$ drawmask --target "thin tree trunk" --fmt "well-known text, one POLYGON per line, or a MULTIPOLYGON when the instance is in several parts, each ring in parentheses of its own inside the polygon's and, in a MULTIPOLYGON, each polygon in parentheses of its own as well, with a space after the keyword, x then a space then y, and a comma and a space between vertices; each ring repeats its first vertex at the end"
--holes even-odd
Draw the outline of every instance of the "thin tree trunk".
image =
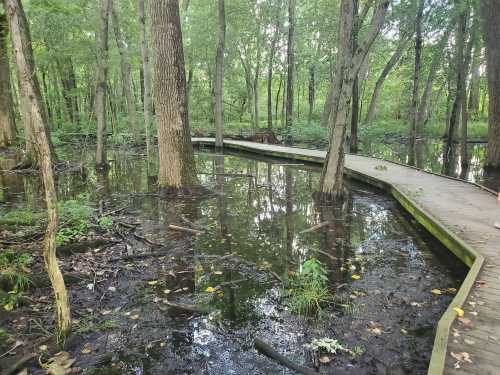
POLYGON ((215 81, 214 89, 215 99, 215 107, 214 116, 216 137, 215 142, 215 148, 223 148, 223 133, 224 129, 223 116, 223 92, 224 70, 224 60, 225 38, 226 31, 225 8, 224 0, 218 0, 219 33, 219 39, 216 56, 215 81))
MULTIPOLYGON (((470 115, 476 120, 479 116, 480 88, 480 84, 481 78, 480 74, 481 58, 481 45, 478 41, 474 47, 474 50, 471 69, 471 74, 470 91, 468 107, 470 115)), ((477 40, 480 41, 479 37, 477 40)))
POLYGON ((99 44, 99 70, 96 94, 97 135, 96 168, 103 169, 107 167, 106 147, 107 139, 107 119, 106 104, 107 84, 108 62, 108 23, 111 4, 111 0, 100 0, 100 21, 99 44))
POLYGON ((416 142, 418 135, 417 119, 418 115, 418 108, 420 93, 420 81, 421 67, 422 45, 423 39, 422 28, 423 12, 424 10, 425 0, 419 0, 417 14, 415 24, 415 56, 414 65, 413 88, 412 94, 411 115, 410 120, 411 124, 410 133, 410 139, 409 156, 408 161, 409 165, 415 165, 416 149, 416 142))
POLYGON ((134 97, 132 92, 131 73, 131 67, 129 61, 127 47, 124 36, 120 27, 118 15, 114 4, 112 4, 111 9, 112 21, 114 32, 116 42, 120 56, 120 65, 124 96, 126 100, 129 123, 132 130, 134 143, 138 145, 140 136, 139 133, 134 97))
POLYGON ((140 34, 140 38, 139 42, 141 51, 142 67, 141 71, 143 76, 141 90, 143 106, 144 122, 146 142, 146 151, 149 167, 150 153, 150 127, 152 122, 151 107, 151 86, 149 62, 149 51, 147 43, 146 32, 145 2, 146 0, 138 0, 140 34))
POLYGON ((377 81, 373 92, 364 123, 367 125, 371 125, 375 117, 375 111, 376 107, 381 91, 383 85, 387 77, 392 70, 397 64, 405 50, 408 44, 411 39, 407 37, 402 37, 395 51, 384 67, 377 81))
POLYGON ((483 33, 486 49, 487 72, 488 80, 489 109, 488 124, 489 122, 488 133, 488 143, 485 166, 488 168, 500 169, 500 63, 500 37, 500 8, 497 0, 481 0, 480 4, 483 21, 483 33))
POLYGON ((158 182, 161 189, 168 193, 176 193, 199 185, 195 167, 194 154, 191 142, 188 118, 184 59, 178 0, 152 0, 151 5, 152 33, 154 49, 156 51, 154 64, 155 84, 154 96, 158 129, 159 164, 159 171, 158 182))
POLYGON ((339 98, 337 111, 330 115, 330 121, 336 120, 331 126, 330 144, 323 169, 320 182, 321 196, 322 200, 337 200, 342 198, 343 192, 344 147, 346 130, 351 106, 352 90, 355 77, 359 74, 360 69, 384 22, 390 0, 382 0, 374 11, 370 27, 364 39, 353 54, 351 35, 354 19, 354 7, 353 0, 342 0, 340 7, 341 21, 339 31, 337 64, 341 64, 336 70, 341 72, 341 90, 337 97, 339 98))
MULTIPOLYGON (((350 152, 354 153, 358 153, 358 129, 359 107, 359 87, 358 74, 356 74, 354 78, 352 90, 352 101, 351 118, 350 141, 350 152)), ((359 19, 359 7, 358 0, 354 0, 354 17, 352 35, 352 52, 356 51, 358 47, 359 19)))
POLYGON ((10 71, 7 47, 8 23, 5 15, 0 15, 0 147, 7 147, 14 144, 16 136, 16 129, 12 95, 10 77, 10 71))
MULTIPOLYGON (((457 71, 456 94, 451 112, 449 126, 444 149, 443 158, 443 170, 444 174, 450 174, 454 166, 452 145, 455 139, 457 130, 459 126, 460 122, 461 107, 463 103, 463 99, 465 80, 465 66, 464 62, 465 50, 465 43, 467 27, 468 9, 461 13, 457 23, 456 46, 457 51, 456 56, 457 71)), ((462 3, 457 0, 457 6, 462 3)))
POLYGON ((275 108, 275 118, 276 124, 278 121, 278 115, 279 101, 282 85, 283 81, 283 77, 281 73, 278 86, 278 89, 276 93, 275 108))
POLYGON ((260 124, 259 101, 259 82, 261 59, 261 23, 259 19, 256 20, 258 25, 256 39, 257 37, 257 49, 256 64, 255 73, 253 81, 254 105, 254 113, 255 129, 259 130, 260 124))
POLYGON ((47 272, 54 292, 56 304, 58 327, 58 331, 61 336, 67 335, 71 328, 71 318, 69 301, 63 277, 58 265, 56 255, 56 237, 58 221, 57 208, 57 200, 52 163, 52 152, 49 140, 47 116, 36 75, 36 71, 31 42, 29 27, 20 0, 4 0, 4 5, 9 21, 13 47, 17 70, 28 104, 27 108, 31 114, 33 138, 40 165, 45 193, 45 202, 48 214, 48 222, 45 234, 43 248, 43 256, 47 272))
POLYGON ((312 121, 313 111, 314 113, 315 93, 315 68, 314 63, 309 66, 309 75, 308 96, 308 102, 309 106, 308 117, 308 125, 311 125, 312 121))
POLYGON ((293 121, 293 110, 294 88, 294 71, 295 67, 294 44, 295 12, 295 0, 289 0, 288 11, 288 20, 289 22, 287 48, 287 78, 286 101, 286 115, 285 113, 286 136, 285 140, 287 144, 291 144, 291 129, 293 121))
MULTIPOLYGON (((268 68, 267 81, 267 126, 269 131, 272 131, 273 125, 272 102, 272 94, 273 72, 273 68, 277 45, 280 34, 280 16, 278 12, 277 20, 275 26, 274 35, 272 39, 269 54, 268 68)), ((279 92, 276 97, 279 98, 279 92)), ((281 86, 281 80, 280 82, 280 88, 281 86)), ((276 107, 277 109, 277 102, 276 107)))

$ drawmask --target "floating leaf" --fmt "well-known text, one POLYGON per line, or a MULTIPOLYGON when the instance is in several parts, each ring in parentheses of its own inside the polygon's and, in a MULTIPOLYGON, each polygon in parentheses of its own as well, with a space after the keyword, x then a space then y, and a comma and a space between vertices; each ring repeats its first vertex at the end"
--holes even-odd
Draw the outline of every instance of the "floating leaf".
POLYGON ((163 291, 164 294, 168 294, 172 291, 170 289, 166 289, 164 290, 163 291))
POLYGON ((455 288, 447 288, 446 291, 447 294, 455 294, 457 293, 457 289, 455 288))
POLYGON ((432 289, 431 292, 432 294, 437 295, 441 295, 442 293, 440 289, 432 289))
POLYGON ((209 293, 213 293, 217 290, 213 287, 208 287, 204 290, 209 293))
POLYGON ((458 317, 463 317, 464 315, 464 310, 462 310, 462 309, 458 307, 454 307, 453 309, 457 314, 458 317))
POLYGON ((358 280, 362 277, 356 274, 352 274, 354 275, 351 275, 351 278, 354 280, 358 280))
POLYGON ((213 271, 214 275, 221 275, 224 273, 221 271, 214 271, 214 273, 213 271))
POLYGON ((153 286, 158 284, 158 280, 150 280, 152 281, 148 281, 148 285, 153 286))

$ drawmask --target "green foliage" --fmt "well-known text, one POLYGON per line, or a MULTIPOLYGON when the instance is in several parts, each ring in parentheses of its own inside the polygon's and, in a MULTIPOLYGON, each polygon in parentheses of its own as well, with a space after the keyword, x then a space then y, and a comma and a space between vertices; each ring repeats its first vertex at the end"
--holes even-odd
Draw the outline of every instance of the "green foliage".
POLYGON ((347 351, 348 349, 337 340, 329 338, 323 338, 319 339, 314 339, 310 344, 306 344, 306 347, 312 350, 318 351, 331 354, 337 354, 338 351, 347 351))
POLYGON ((92 315, 85 315, 78 321, 74 330, 75 334, 85 334, 89 333, 106 331, 106 330, 118 327, 118 322, 112 319, 108 319, 101 321, 96 321, 92 315))
POLYGON ((303 263, 301 272, 291 278, 289 284, 288 288, 285 293, 291 310, 293 313, 304 316, 317 315, 321 314, 324 306, 333 303, 333 296, 327 285, 328 280, 326 271, 321 262, 314 258, 310 258, 303 263))
POLYGON ((16 211, 2 212, 0 220, 0 224, 14 226, 30 226, 35 225, 41 221, 46 220, 46 212, 37 212, 29 210, 14 210, 16 211))
POLYGON ((11 250, 7 250, 0 253, 0 280, 4 280, 12 289, 6 294, 0 294, 0 303, 4 308, 6 310, 11 310, 17 306, 19 298, 23 292, 28 288, 31 282, 30 279, 28 266, 31 260, 31 256, 26 253, 19 254, 11 250))
POLYGON ((58 205, 58 210, 60 214, 60 220, 62 228, 59 229, 56 238, 56 244, 59 246, 66 244, 73 241, 79 237, 86 234, 89 229, 91 216, 93 211, 92 207, 89 206, 88 198, 88 194, 81 194, 74 199, 61 202, 58 205))
POLYGON ((99 218, 98 223, 99 226, 104 229, 108 229, 112 227, 113 225, 113 221, 110 217, 106 216, 104 216, 99 218))

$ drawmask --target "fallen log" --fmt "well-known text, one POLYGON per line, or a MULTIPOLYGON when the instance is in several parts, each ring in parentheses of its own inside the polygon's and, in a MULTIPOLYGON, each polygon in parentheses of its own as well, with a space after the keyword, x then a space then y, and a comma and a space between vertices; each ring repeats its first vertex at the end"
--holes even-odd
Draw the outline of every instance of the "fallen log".
POLYGON ((324 221, 309 228, 300 232, 299 234, 303 234, 315 231, 324 227, 328 225, 329 223, 328 221, 324 221))
POLYGON ((259 338, 255 338, 254 343, 255 348, 260 352, 270 358, 276 361, 282 365, 299 373, 306 375, 318 375, 318 373, 314 370, 297 364, 282 355, 267 343, 259 338))
POLYGON ((189 228, 179 226, 171 224, 168 227, 169 229, 179 231, 185 232, 198 235, 200 234, 204 234, 205 232, 200 230, 189 228))

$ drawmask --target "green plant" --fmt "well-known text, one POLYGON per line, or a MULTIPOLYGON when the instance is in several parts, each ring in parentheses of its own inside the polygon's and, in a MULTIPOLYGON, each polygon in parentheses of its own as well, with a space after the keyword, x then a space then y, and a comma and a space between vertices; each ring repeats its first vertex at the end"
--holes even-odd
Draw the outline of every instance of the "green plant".
POLYGON ((91 216, 92 216, 93 210, 90 206, 88 200, 89 199, 87 194, 81 194, 74 199, 60 202, 58 205, 58 209, 60 216, 60 228, 56 237, 56 242, 58 246, 60 246, 73 241, 79 237, 87 233, 89 229, 91 216))
POLYGON ((333 354, 337 354, 338 351, 348 351, 348 349, 337 340, 329 338, 323 338, 319 339, 314 339, 310 344, 306 344, 305 347, 309 349, 326 353, 333 354))
POLYGON ((18 305, 19 298, 23 292, 28 288, 31 282, 29 276, 29 270, 28 266, 31 260, 31 256, 26 253, 18 254, 11 250, 6 250, 0 254, 0 281, 8 286, 11 290, 7 293, 0 294, 0 303, 4 308, 4 309, 9 311, 18 305))
POLYGON ((324 306, 333 303, 333 296, 327 285, 328 280, 326 271, 322 263, 315 258, 310 258, 302 264, 301 271, 290 279, 288 287, 284 294, 288 298, 288 303, 292 312, 302 316, 317 315, 321 314, 324 306))
POLYGON ((85 315, 76 323, 76 327, 73 331, 78 334, 83 334, 95 332, 101 332, 110 329, 118 327, 118 322, 112 319, 108 319, 101 321, 96 321, 92 315, 85 315))
POLYGON ((98 223, 99 226, 104 229, 108 229, 112 227, 113 225, 113 221, 110 217, 106 216, 104 216, 99 218, 98 223))

